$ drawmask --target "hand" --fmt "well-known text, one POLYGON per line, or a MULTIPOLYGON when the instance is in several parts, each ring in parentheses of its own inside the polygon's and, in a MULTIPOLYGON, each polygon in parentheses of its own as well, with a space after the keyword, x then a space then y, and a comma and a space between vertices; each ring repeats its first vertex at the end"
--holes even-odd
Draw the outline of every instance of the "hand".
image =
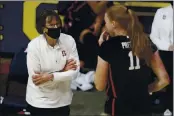
POLYGON ((101 33, 103 34, 100 35, 100 37, 98 41, 100 47, 102 43, 106 40, 106 41, 109 40, 109 34, 105 31, 101 33))
POLYGON ((66 64, 63 70, 64 71, 72 70, 76 70, 77 68, 76 61, 74 59, 71 59, 67 60, 66 64))
POLYGON ((51 80, 52 77, 53 79, 53 75, 52 74, 44 73, 40 73, 36 72, 36 75, 33 75, 32 78, 33 83, 37 86, 38 85, 42 84, 51 80))
POLYGON ((174 45, 170 45, 168 49, 170 51, 174 51, 174 45))

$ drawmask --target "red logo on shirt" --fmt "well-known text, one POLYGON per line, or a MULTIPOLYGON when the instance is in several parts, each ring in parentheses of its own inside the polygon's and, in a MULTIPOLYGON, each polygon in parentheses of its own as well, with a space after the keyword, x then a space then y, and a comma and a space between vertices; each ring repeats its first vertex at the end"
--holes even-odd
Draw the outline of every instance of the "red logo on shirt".
POLYGON ((62 54, 62 56, 66 56, 66 53, 63 49, 62 54))

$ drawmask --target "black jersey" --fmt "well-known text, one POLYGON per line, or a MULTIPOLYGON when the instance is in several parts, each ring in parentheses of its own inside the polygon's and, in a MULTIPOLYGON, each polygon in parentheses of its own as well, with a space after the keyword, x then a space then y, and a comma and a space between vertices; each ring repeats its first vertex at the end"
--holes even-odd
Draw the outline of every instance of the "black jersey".
MULTIPOLYGON (((129 98, 133 98, 137 99, 141 97, 142 98, 148 95, 148 77, 150 76, 150 72, 151 72, 150 68, 146 65, 145 60, 140 59, 136 56, 133 56, 131 49, 131 43, 129 39, 125 36, 116 36, 118 37, 113 37, 111 38, 107 41, 102 44, 99 50, 99 56, 104 60, 108 62, 110 66, 110 71, 108 78, 108 82, 106 90, 107 91, 107 95, 111 97, 125 99, 129 98)), ((155 51, 158 49, 155 47, 153 47, 153 51, 155 51)))

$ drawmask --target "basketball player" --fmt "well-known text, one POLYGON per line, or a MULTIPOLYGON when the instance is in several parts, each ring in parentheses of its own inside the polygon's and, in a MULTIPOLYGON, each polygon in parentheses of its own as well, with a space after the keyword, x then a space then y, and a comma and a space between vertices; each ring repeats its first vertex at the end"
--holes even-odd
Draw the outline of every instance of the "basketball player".
POLYGON ((157 49, 152 43, 146 34, 144 33, 143 28, 137 17, 133 11, 123 6, 111 6, 106 12, 104 17, 105 21, 106 31, 102 33, 99 40, 99 44, 101 44, 100 49, 99 47, 98 61, 95 78, 95 82, 96 88, 100 91, 106 88, 107 98, 105 105, 105 112, 110 115, 115 116, 149 116, 151 112, 150 111, 150 104, 149 93, 155 92, 160 90, 169 84, 169 80, 168 75, 159 56, 157 49), (149 85, 148 78, 150 75, 150 67, 157 76, 157 80, 149 85), (106 41, 102 42, 105 37, 110 38, 106 41))

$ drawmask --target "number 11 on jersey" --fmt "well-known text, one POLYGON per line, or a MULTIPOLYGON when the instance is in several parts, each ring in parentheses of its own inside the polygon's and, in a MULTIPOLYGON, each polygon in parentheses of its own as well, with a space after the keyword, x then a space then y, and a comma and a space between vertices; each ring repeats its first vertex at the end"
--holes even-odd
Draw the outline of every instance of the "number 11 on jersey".
POLYGON ((134 63, 132 51, 130 51, 128 55, 130 59, 130 65, 129 70, 133 70, 140 69, 140 64, 139 59, 136 55, 136 66, 134 66, 134 63))

